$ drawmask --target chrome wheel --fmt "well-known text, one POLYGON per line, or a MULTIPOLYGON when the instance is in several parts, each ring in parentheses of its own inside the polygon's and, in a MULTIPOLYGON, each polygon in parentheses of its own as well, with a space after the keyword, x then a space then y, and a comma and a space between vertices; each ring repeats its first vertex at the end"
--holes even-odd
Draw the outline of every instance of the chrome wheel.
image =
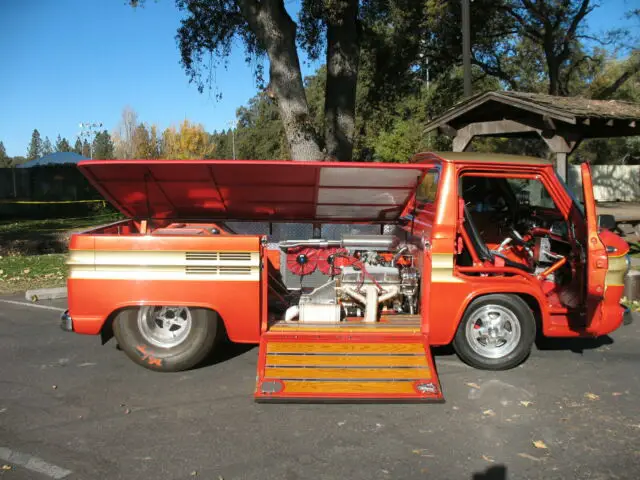
POLYGON ((187 307, 161 306, 146 306, 139 309, 138 316, 138 325, 140 333, 145 340, 151 344, 163 348, 171 348, 183 342, 190 332, 192 325, 192 319, 190 311, 187 307))
POLYGON ((521 325, 513 311, 501 306, 493 304, 484 306, 475 311, 467 323, 465 333, 468 344, 476 353, 484 357, 494 359, 501 358, 513 352, 520 341, 521 335, 521 325))

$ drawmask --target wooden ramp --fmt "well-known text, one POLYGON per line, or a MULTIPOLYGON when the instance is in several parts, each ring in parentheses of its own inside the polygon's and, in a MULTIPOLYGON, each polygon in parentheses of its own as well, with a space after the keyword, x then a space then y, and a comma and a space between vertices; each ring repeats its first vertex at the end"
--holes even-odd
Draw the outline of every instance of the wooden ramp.
POLYGON ((428 344, 424 335, 409 330, 392 332, 372 329, 355 333, 352 329, 314 329, 304 328, 289 333, 285 329, 267 332, 263 335, 260 345, 255 400, 262 402, 332 402, 383 401, 430 402, 443 400, 442 394, 428 344))

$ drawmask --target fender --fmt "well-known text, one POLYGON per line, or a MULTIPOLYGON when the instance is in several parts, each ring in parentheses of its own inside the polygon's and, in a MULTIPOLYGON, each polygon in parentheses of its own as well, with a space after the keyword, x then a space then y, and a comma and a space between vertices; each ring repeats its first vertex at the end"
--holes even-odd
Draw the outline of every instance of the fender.
POLYGON ((240 282, 174 281, 158 280, 146 281, 100 280, 72 279, 68 280, 70 313, 73 320, 74 332, 93 335, 100 333, 108 319, 122 309, 147 305, 175 305, 210 309, 218 313, 231 340, 238 343, 258 343, 260 335, 260 282, 240 282))
MULTIPOLYGON (((512 277, 493 277, 490 285, 486 285, 486 282, 470 280, 469 277, 463 277, 465 281, 463 289, 456 295, 447 297, 447 304, 457 303, 458 305, 452 320, 445 322, 431 322, 430 341, 431 345, 447 345, 453 340, 463 316, 470 303, 480 297, 492 294, 504 294, 525 295, 531 297, 537 304, 540 314, 540 320, 544 326, 549 321, 550 315, 544 294, 538 286, 532 284, 525 279, 517 280, 512 277)), ((451 311, 451 306, 446 310, 451 311)), ((435 309, 431 309, 432 315, 435 309)))

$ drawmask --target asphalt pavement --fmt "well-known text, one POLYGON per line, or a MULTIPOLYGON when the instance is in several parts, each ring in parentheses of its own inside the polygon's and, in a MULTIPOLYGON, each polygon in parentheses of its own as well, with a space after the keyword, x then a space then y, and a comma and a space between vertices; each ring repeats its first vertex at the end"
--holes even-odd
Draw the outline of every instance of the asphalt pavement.
POLYGON ((341 405, 257 404, 252 401, 258 349, 228 346, 205 366, 185 373, 160 374, 137 367, 111 342, 101 347, 99 338, 66 333, 59 330, 58 319, 65 300, 40 303, 40 308, 9 302, 25 302, 18 296, 0 298, 0 479, 192 479, 446 479, 640 479, 640 319, 609 336, 599 340, 546 342, 522 366, 507 372, 483 372, 464 365, 447 348, 438 350, 436 360, 446 404, 341 405))

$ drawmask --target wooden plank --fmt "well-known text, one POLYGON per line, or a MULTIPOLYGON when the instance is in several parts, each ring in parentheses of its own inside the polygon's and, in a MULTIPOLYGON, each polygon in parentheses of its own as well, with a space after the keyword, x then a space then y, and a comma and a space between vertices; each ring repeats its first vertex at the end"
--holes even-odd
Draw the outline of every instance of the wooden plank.
POLYGON ((267 355, 266 362, 266 366, 295 366, 299 365, 323 367, 338 366, 342 366, 346 367, 353 366, 384 367, 403 366, 428 366, 426 356, 422 355, 400 356, 384 355, 386 356, 330 355, 267 355))
POLYGON ((431 379, 431 373, 429 368, 285 368, 272 368, 266 367, 264 378, 287 379, 361 379, 377 379, 390 381, 400 379, 422 380, 431 379))
POLYGON ((329 398, 333 393, 334 395, 345 394, 413 394, 417 396, 411 381, 393 382, 378 382, 374 381, 360 382, 351 382, 341 381, 337 382, 327 381, 315 381, 311 382, 299 381, 287 381, 284 388, 283 395, 292 394, 316 393, 323 398, 329 398))
POLYGON ((267 353, 335 353, 356 354, 361 353, 399 354, 403 353, 424 354, 424 348, 422 344, 418 343, 340 343, 318 342, 267 342, 267 353))

